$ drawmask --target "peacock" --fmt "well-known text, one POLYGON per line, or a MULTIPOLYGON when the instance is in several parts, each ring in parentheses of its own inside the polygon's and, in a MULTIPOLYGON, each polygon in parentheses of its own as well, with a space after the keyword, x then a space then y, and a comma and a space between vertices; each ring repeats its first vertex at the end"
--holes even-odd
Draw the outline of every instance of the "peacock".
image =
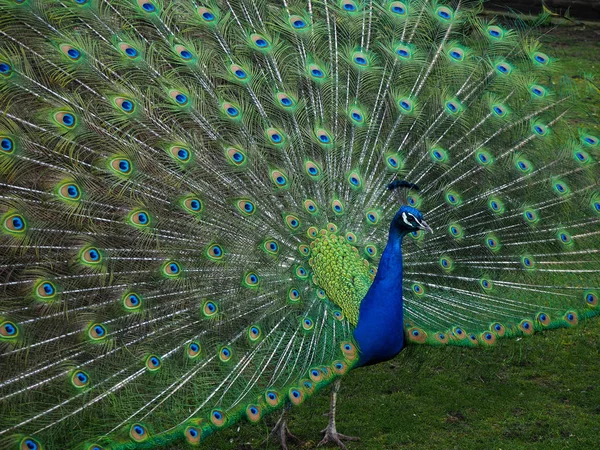
MULTIPOLYGON (((568 118, 581 108, 579 83, 560 76, 560 63, 541 48, 533 28, 482 16, 479 0, 0 0, 0 448, 25 450, 56 449, 111 450, 201 445, 212 434, 239 421, 258 422, 270 413, 298 405, 324 387, 332 385, 331 411, 323 442, 344 445, 334 418, 339 379, 350 370, 389 360, 409 345, 489 347, 501 340, 575 324, 600 313, 600 152, 597 123, 578 130, 568 118)), ((289 433, 283 414, 275 430, 284 443, 289 433)))

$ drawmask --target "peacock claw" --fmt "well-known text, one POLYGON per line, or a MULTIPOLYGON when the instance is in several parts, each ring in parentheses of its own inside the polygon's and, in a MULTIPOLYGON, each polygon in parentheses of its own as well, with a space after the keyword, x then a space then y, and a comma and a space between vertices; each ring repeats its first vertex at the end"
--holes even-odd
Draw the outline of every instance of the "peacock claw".
POLYGON ((333 427, 329 426, 320 432, 325 435, 322 440, 317 444, 317 448, 327 444, 335 444, 342 449, 345 450, 347 449, 345 445, 342 441, 360 441, 360 438, 356 437, 348 436, 337 432, 337 430, 333 427))
POLYGON ((330 405, 330 410, 328 414, 329 418, 329 422, 327 427, 320 432, 325 435, 322 440, 316 445, 319 447, 330 443, 335 444, 342 449, 346 450, 346 445, 341 441, 360 441, 360 438, 348 436, 337 432, 336 425, 335 416, 337 400, 337 394, 340 388, 341 379, 336 379, 332 386, 330 405))
POLYGON ((294 440, 299 443, 300 439, 291 433, 288 427, 285 419, 285 415, 287 408, 285 408, 281 416, 276 424, 271 431, 269 435, 261 444, 261 446, 265 445, 271 437, 277 436, 279 440, 280 444, 282 450, 288 450, 287 443, 288 439, 294 440))

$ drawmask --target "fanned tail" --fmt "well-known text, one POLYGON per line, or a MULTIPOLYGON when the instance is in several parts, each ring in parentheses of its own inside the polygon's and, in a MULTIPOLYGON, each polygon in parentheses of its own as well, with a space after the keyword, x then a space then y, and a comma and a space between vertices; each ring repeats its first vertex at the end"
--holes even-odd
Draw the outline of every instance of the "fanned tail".
POLYGON ((352 337, 358 306, 374 276, 390 222, 399 205, 387 186, 405 187, 406 202, 422 210, 435 235, 414 234, 405 239, 404 299, 409 340, 429 344, 488 345, 501 338, 574 323, 598 313, 600 192, 597 131, 573 132, 564 117, 578 105, 575 89, 566 81, 554 85, 556 63, 525 30, 512 30, 477 17, 479 1, 316 2, 216 1, 212 2, 0 0, 0 229, 2 301, 0 313, 1 402, 0 443, 20 448, 147 448, 184 440, 195 445, 214 432, 243 418, 253 422, 287 402, 297 404, 357 364, 358 351, 352 337), (324 253, 326 264, 311 255, 324 253), (327 277, 314 276, 317 265, 327 277))

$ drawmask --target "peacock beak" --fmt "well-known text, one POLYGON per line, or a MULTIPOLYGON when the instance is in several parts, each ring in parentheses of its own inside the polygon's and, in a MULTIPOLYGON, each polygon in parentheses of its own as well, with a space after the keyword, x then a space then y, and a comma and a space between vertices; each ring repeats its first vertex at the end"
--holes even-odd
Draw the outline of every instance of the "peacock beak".
POLYGON ((431 227, 423 220, 422 220, 418 222, 420 226, 420 229, 433 234, 434 233, 431 227))

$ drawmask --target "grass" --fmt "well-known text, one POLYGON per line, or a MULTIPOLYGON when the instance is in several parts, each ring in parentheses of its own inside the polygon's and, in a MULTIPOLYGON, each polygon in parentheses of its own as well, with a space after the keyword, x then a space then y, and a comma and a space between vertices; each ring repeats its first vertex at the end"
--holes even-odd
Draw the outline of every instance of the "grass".
MULTIPOLYGON (((576 328, 552 331, 513 341, 502 341, 495 348, 487 349, 410 347, 390 362, 353 371, 344 380, 340 391, 337 420, 339 432, 361 437, 361 442, 348 444, 348 449, 505 449, 597 449, 600 444, 599 428, 600 418, 600 320, 590 320, 576 328)), ((322 391, 302 406, 289 411, 289 427, 303 441, 298 445, 290 445, 290 450, 315 448, 320 439, 319 432, 327 423, 328 394, 322 391)), ((270 418, 254 426, 243 424, 216 435, 206 442, 209 448, 226 450, 277 449, 277 443, 260 444, 268 434, 274 419, 270 418)))
MULTIPOLYGON (((502 341, 493 349, 410 347, 391 362, 353 371, 344 379, 340 393, 337 419, 339 432, 361 437, 361 442, 348 444, 348 449, 495 449, 499 450, 538 449, 600 449, 600 320, 590 320, 576 328, 551 331, 512 341, 502 341)), ((547 50, 561 61, 563 73, 578 80, 585 73, 594 73, 600 85, 600 25, 560 25, 542 38, 547 50)), ((290 445, 290 450, 315 448, 320 439, 319 431, 327 424, 328 392, 321 392, 300 407, 290 410, 289 427, 302 440, 299 445, 290 445)), ((278 443, 260 444, 268 435, 275 418, 269 417, 256 426, 242 423, 212 437, 205 443, 206 448, 227 450, 278 449, 278 443)), ((573 118, 573 125, 600 123, 600 96, 591 94, 582 98, 587 110, 573 118)))

